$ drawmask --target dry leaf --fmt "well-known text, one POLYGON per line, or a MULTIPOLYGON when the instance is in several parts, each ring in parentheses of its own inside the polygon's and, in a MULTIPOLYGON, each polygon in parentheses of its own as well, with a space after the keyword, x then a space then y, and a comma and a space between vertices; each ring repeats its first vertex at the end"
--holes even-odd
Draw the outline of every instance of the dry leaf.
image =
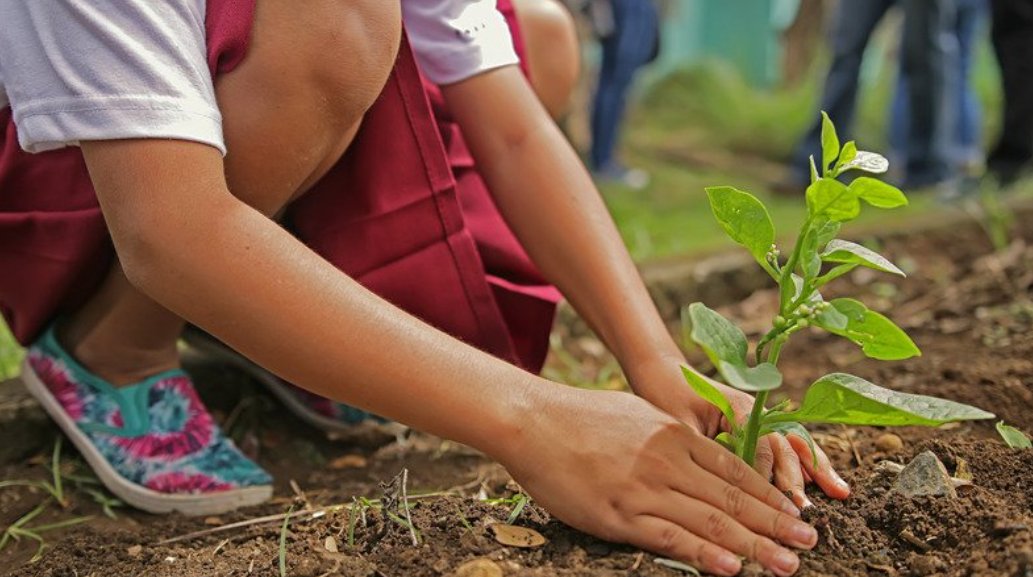
POLYGON ((504 545, 521 548, 535 548, 544 545, 547 541, 541 534, 534 530, 525 527, 503 524, 496 524, 491 526, 496 541, 504 545))
POLYGON ((973 480, 973 475, 970 470, 967 461, 961 458, 957 459, 957 464, 956 471, 954 475, 955 478, 963 480, 973 480))
POLYGON ((454 577, 503 577, 503 572, 500 566, 491 560, 485 559, 475 559, 460 566, 453 574, 454 577))
POLYGON ((341 470, 351 468, 363 468, 367 466, 367 459, 361 455, 353 454, 347 454, 332 460, 328 465, 331 470, 341 470))

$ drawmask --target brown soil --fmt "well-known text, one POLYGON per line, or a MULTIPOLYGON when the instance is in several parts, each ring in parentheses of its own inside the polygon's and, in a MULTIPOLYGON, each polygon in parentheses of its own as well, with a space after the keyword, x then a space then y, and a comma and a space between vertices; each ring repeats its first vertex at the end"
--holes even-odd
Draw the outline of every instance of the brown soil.
MULTIPOLYGON (((0 552, 0 574, 26 576, 123 576, 278 575, 279 521, 230 530, 167 545, 157 544, 165 539, 286 511, 290 505, 316 508, 352 502, 353 496, 382 497, 380 485, 407 467, 410 494, 449 490, 455 495, 414 500, 411 513, 421 544, 414 546, 408 529, 371 508, 363 523, 343 508, 314 519, 308 513, 290 521, 286 535, 286 569, 291 576, 426 577, 449 575, 469 559, 493 559, 507 577, 673 576, 682 574, 654 563, 654 556, 596 540, 552 521, 542 509, 530 504, 515 523, 539 530, 549 541, 543 548, 519 549, 499 545, 487 525, 508 518, 511 506, 478 501, 478 497, 509 497, 516 489, 501 468, 466 448, 419 435, 377 449, 329 440, 288 416, 248 380, 216 365, 195 364, 194 372, 210 405, 233 422, 232 432, 278 477, 277 501, 217 518, 158 517, 116 508, 117 519, 106 518, 88 493, 72 485, 68 508, 51 507, 29 527, 90 514, 94 519, 76 527, 46 533, 47 547, 41 560, 28 564, 37 545, 24 539, 0 552), (354 546, 348 547, 349 520, 355 520, 354 546)), ((818 427, 816 436, 854 488, 850 500, 836 503, 811 490, 816 507, 807 513, 822 535, 818 547, 802 554, 801 576, 1033 576, 1033 451, 1008 450, 995 435, 991 422, 929 429, 900 429, 903 448, 887 452, 876 448, 882 428, 818 427), (905 462, 922 450, 933 450, 953 473, 964 460, 975 485, 961 489, 957 500, 932 497, 909 499, 888 493, 892 476, 876 465, 881 461, 905 462)), ((908 329, 925 354, 904 363, 877 363, 862 358, 853 345, 827 335, 809 333, 788 346, 783 360, 791 397, 798 397, 807 383, 827 372, 848 371, 897 390, 942 396, 981 406, 1028 432, 1033 431, 1033 313, 1033 251, 1020 244, 993 258, 978 228, 967 226, 885 241, 883 252, 913 270, 905 282, 859 272, 837 286, 838 292, 858 294, 873 308, 884 310, 908 329)), ((56 430, 15 384, 0 385, 0 479, 45 479, 56 430)), ((6 527, 46 499, 42 492, 21 488, 0 489, 0 528, 6 527)), ((588 366, 604 369, 611 365, 595 344, 557 329, 569 352, 588 366)), ((763 291, 721 310, 742 320, 769 317, 773 293, 763 291)), ((82 468, 69 453, 64 459, 66 472, 82 468)), ((747 566, 743 575, 763 574, 756 566, 747 566)))

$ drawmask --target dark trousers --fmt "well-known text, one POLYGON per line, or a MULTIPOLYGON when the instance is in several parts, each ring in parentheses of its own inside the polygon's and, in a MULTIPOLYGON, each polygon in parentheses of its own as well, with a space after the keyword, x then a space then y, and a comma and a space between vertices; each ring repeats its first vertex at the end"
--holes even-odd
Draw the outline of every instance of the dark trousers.
POLYGON ((1028 0, 993 0, 991 5, 992 11, 992 40, 1001 69, 1004 97, 1004 115, 1001 136, 988 159, 988 168, 1006 184, 1018 176, 1019 171, 1033 161, 1033 3, 1028 0))
POLYGON ((590 153, 590 163, 593 170, 602 171, 612 167, 615 162, 614 154, 626 105, 627 96, 637 71, 651 59, 656 49, 659 31, 658 14, 652 0, 612 0, 614 28, 611 34, 602 40, 602 59, 591 119, 592 143, 590 153))
MULTIPOLYGON (((955 0, 853 0, 849 2, 840 2, 831 35, 833 59, 825 82, 821 105, 837 126, 841 140, 846 141, 852 133, 861 63, 872 32, 890 8, 899 3, 905 13, 905 27, 901 53, 901 66, 910 77, 908 98, 913 112, 909 121, 908 168, 909 177, 925 184, 943 180, 951 177, 950 138, 954 115, 952 92, 957 66, 957 46, 948 32, 955 13, 955 0)), ((815 120, 797 148, 793 168, 799 181, 806 182, 808 175, 808 156, 821 159, 820 136, 821 123, 816 113, 815 120)))

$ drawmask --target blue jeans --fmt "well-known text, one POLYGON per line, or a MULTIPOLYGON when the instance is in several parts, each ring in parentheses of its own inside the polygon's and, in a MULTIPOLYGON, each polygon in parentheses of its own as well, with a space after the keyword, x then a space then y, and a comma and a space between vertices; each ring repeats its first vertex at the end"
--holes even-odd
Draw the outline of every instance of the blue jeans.
MULTIPOLYGON (((952 161, 962 163, 979 158, 982 154, 982 114, 981 105, 971 83, 972 58, 977 35, 986 20, 989 6, 987 0, 958 0, 956 16, 951 31, 956 38, 958 50, 958 66, 952 95, 956 100, 953 108, 956 118, 952 132, 950 152, 952 161)), ((908 94, 909 79, 902 67, 899 77, 891 113, 889 134, 891 149, 896 157, 908 158, 908 145, 910 125, 910 106, 908 94)))
MULTIPOLYGON (((910 121, 909 152, 923 161, 907 167, 933 182, 948 178, 951 173, 946 126, 951 125, 953 109, 948 104, 954 100, 945 97, 953 83, 957 50, 945 30, 954 16, 954 0, 856 0, 839 4, 832 33, 833 60, 824 87, 821 109, 826 111, 836 125, 841 141, 849 140, 853 129, 861 62, 872 32, 890 8, 899 3, 905 11, 905 40, 901 53, 902 66, 913 80, 909 98, 915 112, 910 121)), ((821 158, 820 137, 821 123, 817 116, 796 150, 793 173, 801 183, 808 180, 808 157, 821 158)))
POLYGON ((614 154, 626 105, 627 95, 638 69, 648 62, 656 49, 659 31, 658 14, 652 0, 611 0, 614 14, 614 29, 611 35, 602 40, 602 60, 591 119, 592 142, 590 152, 590 163, 593 170, 604 170, 615 165, 614 154))

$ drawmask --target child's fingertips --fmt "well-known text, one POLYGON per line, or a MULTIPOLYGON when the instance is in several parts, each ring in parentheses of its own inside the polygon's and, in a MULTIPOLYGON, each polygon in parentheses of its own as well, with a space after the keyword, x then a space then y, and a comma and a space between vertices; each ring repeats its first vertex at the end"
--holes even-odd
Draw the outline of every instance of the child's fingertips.
POLYGON ((738 574, 741 570, 742 566, 740 559, 736 556, 730 553, 723 553, 714 560, 709 570, 715 574, 731 576, 738 574))

